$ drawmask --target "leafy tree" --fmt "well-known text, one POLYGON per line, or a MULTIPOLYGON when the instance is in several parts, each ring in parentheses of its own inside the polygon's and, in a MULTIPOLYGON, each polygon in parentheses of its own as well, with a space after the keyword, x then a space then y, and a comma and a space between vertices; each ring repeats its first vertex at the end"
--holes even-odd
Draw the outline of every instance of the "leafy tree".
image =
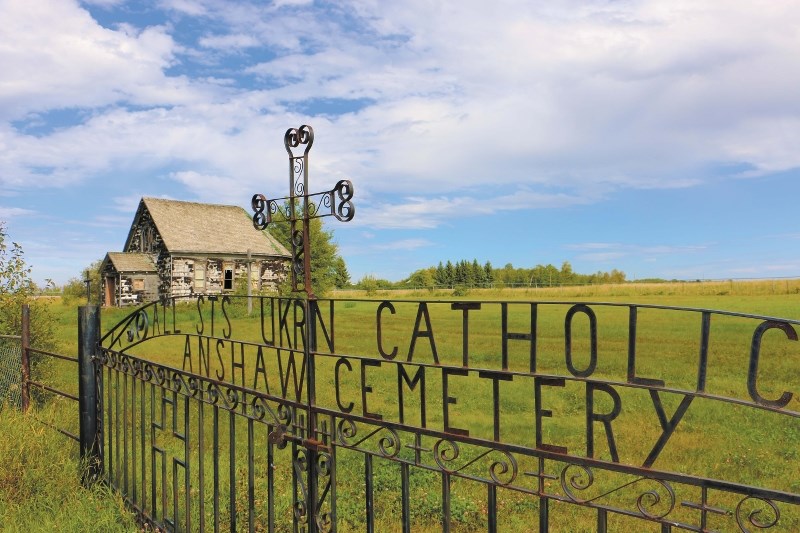
MULTIPOLYGON (((313 292, 318 296, 322 295, 337 285, 337 281, 342 281, 336 274, 342 274, 341 268, 337 266, 337 259, 341 259, 338 253, 338 247, 333 241, 333 232, 324 229, 322 219, 316 218, 310 221, 311 273, 311 281, 313 292)), ((269 232, 283 244, 288 250, 292 251, 291 236, 291 227, 286 215, 289 209, 287 204, 273 216, 273 221, 268 228, 269 232)), ((297 222, 297 229, 302 231, 302 222, 297 222)), ((298 217, 302 208, 298 204, 298 217)), ((282 290, 288 290, 288 283, 282 290)), ((349 272, 347 276, 349 283, 349 272)), ((343 272, 346 273, 346 266, 343 272)))
POLYGON ((408 279, 403 282, 404 285, 413 288, 426 288, 432 291, 437 283, 436 278, 438 270, 431 266, 430 268, 422 269, 416 271, 411 274, 408 279))
MULTIPOLYGON (((20 335, 22 322, 22 305, 28 303, 30 311, 30 346, 42 350, 52 351, 54 346, 53 321, 45 300, 34 298, 36 287, 30 276, 31 269, 24 260, 22 247, 16 242, 9 243, 4 223, 0 222, 0 334, 11 335, 20 335)), ((41 372, 40 357, 33 355, 30 359, 30 370, 32 379, 38 379, 41 372)))
POLYGON ((624 283, 626 279, 625 273, 616 269, 612 269, 610 273, 610 277, 609 281, 612 283, 624 283))
POLYGON ((574 273, 571 264, 567 261, 563 261, 560 272, 560 284, 567 284, 573 282, 574 273))
POLYGON ((393 284, 388 280, 377 278, 373 274, 368 274, 363 277, 355 285, 357 289, 366 291, 368 295, 374 295, 377 290, 383 290, 392 288, 393 284))
POLYGON ((86 301, 87 295, 86 280, 90 279, 90 293, 88 303, 97 304, 101 304, 102 280, 100 270, 102 258, 93 262, 88 266, 82 270, 80 278, 74 277, 69 280, 64 286, 62 292, 63 297, 72 301, 86 301))

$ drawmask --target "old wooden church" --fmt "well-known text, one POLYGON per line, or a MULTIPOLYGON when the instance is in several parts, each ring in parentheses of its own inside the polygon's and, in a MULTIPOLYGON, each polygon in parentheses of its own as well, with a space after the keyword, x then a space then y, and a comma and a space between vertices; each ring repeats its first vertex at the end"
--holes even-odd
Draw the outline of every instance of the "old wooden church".
POLYGON ((243 208, 236 206, 207 204, 142 197, 122 252, 109 252, 102 261, 101 272, 105 306, 115 306, 144 303, 168 296, 215 295, 234 291, 237 286, 249 282, 254 290, 274 289, 286 275, 290 254, 274 237, 253 227, 250 216, 243 208))

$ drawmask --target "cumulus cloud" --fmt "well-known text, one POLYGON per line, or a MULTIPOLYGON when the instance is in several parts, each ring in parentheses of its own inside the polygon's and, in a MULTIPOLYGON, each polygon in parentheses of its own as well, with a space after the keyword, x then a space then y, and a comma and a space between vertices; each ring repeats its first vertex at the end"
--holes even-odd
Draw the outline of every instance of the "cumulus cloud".
POLYGON ((94 109, 122 101, 140 105, 169 102, 176 103, 192 99, 192 90, 183 80, 166 78, 164 72, 173 62, 175 45, 165 27, 151 27, 139 29, 126 26, 116 31, 102 27, 74 1, 1 2, 0 16, 6 23, 0 42, 0 62, 4 67, 4 80, 0 85, 0 119, 17 120, 25 117, 27 113, 74 107, 94 109))
POLYGON ((432 246, 435 244, 426 239, 403 239, 373 246, 373 249, 378 250, 391 250, 412 251, 421 248, 432 246))
POLYGON ((7 220, 11 218, 23 216, 34 215, 36 212, 32 210, 20 208, 12 207, 8 207, 0 206, 0 220, 7 220))
POLYGON ((696 254, 706 251, 710 244, 687 244, 683 245, 651 244, 605 243, 595 242, 588 243, 576 243, 564 245, 564 249, 577 252, 576 259, 582 261, 603 263, 616 261, 628 257, 634 257, 646 261, 654 261, 660 256, 696 254))
POLYGON ((747 168, 739 177, 800 167, 800 102, 794 90, 800 83, 796 34, 800 13, 788 0, 757 6, 743 2, 515 2, 383 2, 359 0, 340 6, 316 6, 306 2, 229 3, 212 0, 164 0, 158 5, 174 16, 215 20, 215 32, 188 38, 166 24, 104 28, 74 1, 0 4, 0 17, 7 22, 0 49, 5 81, 0 81, 0 188, 62 187, 92 178, 111 168, 140 168, 172 177, 198 198, 247 198, 257 190, 272 197, 284 195, 286 162, 280 138, 284 128, 312 120, 319 137, 312 154, 313 190, 324 190, 342 177, 353 178, 366 205, 358 218, 375 227, 427 228, 457 216, 592 203, 619 189, 691 187, 703 181, 702 171, 716 165, 747 168), (76 110, 70 122, 43 132, 34 127, 50 110, 76 110), (214 51, 209 77, 185 74, 209 49, 214 51), (315 101, 357 102, 352 111, 336 113, 315 110, 315 101), (373 201, 388 194, 401 199, 392 203, 373 201), (237 68, 226 70, 225 61, 235 56, 237 68))

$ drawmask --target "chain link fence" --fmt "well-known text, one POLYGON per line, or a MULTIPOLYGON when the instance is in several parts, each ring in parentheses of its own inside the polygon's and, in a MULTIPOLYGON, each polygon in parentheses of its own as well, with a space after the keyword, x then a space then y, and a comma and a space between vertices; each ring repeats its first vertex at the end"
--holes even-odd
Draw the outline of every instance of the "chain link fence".
POLYGON ((16 407, 21 407, 22 371, 22 356, 21 338, 17 336, 0 336, 0 405, 7 404, 16 407))

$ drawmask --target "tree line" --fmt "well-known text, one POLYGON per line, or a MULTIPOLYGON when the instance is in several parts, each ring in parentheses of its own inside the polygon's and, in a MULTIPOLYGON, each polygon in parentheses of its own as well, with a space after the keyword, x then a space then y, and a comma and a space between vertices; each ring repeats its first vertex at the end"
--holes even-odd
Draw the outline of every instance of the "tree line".
POLYGON ((576 273, 568 261, 564 261, 559 269, 551 264, 543 265, 539 264, 531 268, 515 267, 510 263, 499 269, 494 268, 489 261, 481 265, 476 258, 471 261, 466 260, 439 262, 437 266, 432 266, 415 271, 404 280, 393 282, 367 275, 356 284, 356 288, 370 291, 380 289, 403 288, 424 289, 449 288, 516 287, 522 286, 537 287, 615 283, 622 283, 626 281, 626 273, 616 269, 606 272, 600 271, 590 274, 576 273))

